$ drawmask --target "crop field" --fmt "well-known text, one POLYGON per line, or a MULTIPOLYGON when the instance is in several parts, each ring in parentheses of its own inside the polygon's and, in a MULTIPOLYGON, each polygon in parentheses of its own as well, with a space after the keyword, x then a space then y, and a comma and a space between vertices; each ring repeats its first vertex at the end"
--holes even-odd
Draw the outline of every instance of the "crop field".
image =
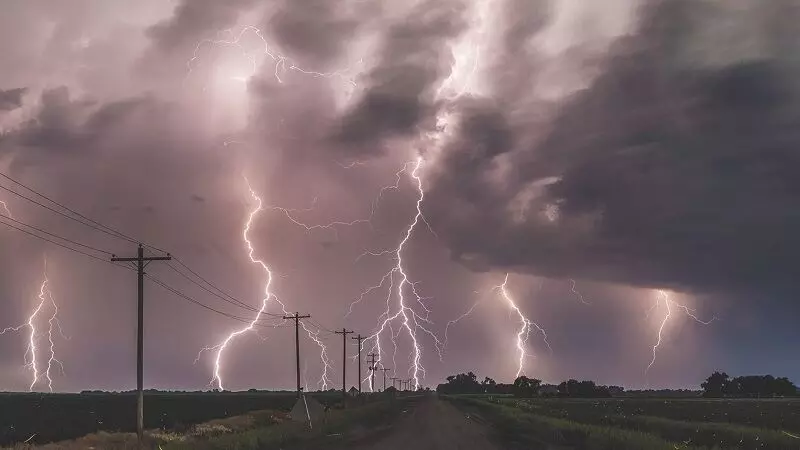
POLYGON ((563 446, 569 448, 614 449, 765 449, 800 450, 800 399, 731 400, 693 399, 521 399, 487 397, 482 398, 454 396, 447 398, 463 410, 470 411, 493 425, 512 448, 528 446, 537 447, 544 445, 563 446))
MULTIPOLYGON (((25 441, 32 443, 43 443, 75 438, 100 431, 117 432, 135 431, 136 421, 135 415, 136 395, 131 393, 33 394, 5 393, 0 395, 0 446, 6 446, 25 441)), ((167 393, 147 392, 145 396, 145 428, 179 431, 191 425, 214 419, 234 416, 257 410, 289 411, 296 399, 294 392, 278 393, 258 392, 224 393, 167 393)), ((322 403, 330 403, 341 400, 341 393, 311 394, 322 403)))

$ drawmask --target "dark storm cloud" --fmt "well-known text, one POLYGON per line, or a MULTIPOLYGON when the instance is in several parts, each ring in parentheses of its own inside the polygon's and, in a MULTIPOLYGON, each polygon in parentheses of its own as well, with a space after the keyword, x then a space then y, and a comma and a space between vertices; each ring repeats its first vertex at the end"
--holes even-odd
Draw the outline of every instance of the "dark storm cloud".
MULTIPOLYGON (((524 136, 526 130, 517 129, 497 134, 492 125, 483 131, 475 123, 462 127, 464 135, 455 143, 476 141, 475 133, 494 142, 497 152, 451 151, 432 192, 434 221, 453 245, 455 257, 559 276, 578 276, 646 285, 674 285, 691 288, 763 287, 773 283, 790 283, 794 276, 788 268, 800 249, 796 230, 800 224, 794 205, 800 190, 800 179, 796 175, 800 137, 795 125, 800 117, 796 64, 778 48, 768 46, 756 57, 711 64, 691 59, 691 51, 704 44, 697 24, 690 20, 698 12, 690 2, 664 2, 648 12, 638 34, 621 40, 609 53, 603 74, 587 89, 576 93, 563 104, 542 140, 532 147, 517 147, 507 160, 511 167, 501 185, 482 193, 475 180, 488 177, 500 161, 496 154, 508 146, 509 136, 524 136), (511 210, 520 193, 548 177, 559 177, 544 183, 541 196, 527 202, 530 209, 521 221, 511 210), (559 205, 558 223, 550 223, 540 211, 549 204, 559 205), (447 218, 445 202, 453 203, 454 196, 463 209, 447 218)), ((758 28, 757 38, 766 34, 765 42, 785 42, 795 30, 767 25, 758 28)), ((715 20, 714 10, 702 12, 706 20, 715 20)))
POLYGON ((103 137, 115 132, 133 115, 147 112, 156 113, 158 108, 154 99, 146 96, 113 101, 101 104, 93 100, 72 98, 69 89, 64 86, 43 91, 39 103, 39 109, 35 117, 14 130, 5 134, 0 141, 0 153, 9 151, 16 146, 28 148, 16 162, 30 162, 39 157, 61 156, 76 151, 87 153, 101 150, 95 146, 103 137))
POLYGON ((0 89, 0 112, 9 111, 16 109, 22 106, 22 99, 27 90, 26 88, 16 88, 5 90, 0 89))
POLYGON ((448 40, 464 31, 463 3, 452 1, 438 2, 424 2, 388 29, 381 47, 377 64, 365 78, 366 92, 357 104, 346 114, 335 134, 335 141, 349 151, 361 154, 379 151, 384 140, 397 137, 409 137, 417 134, 419 125, 432 118, 436 110, 432 91, 436 82, 441 80, 452 63, 448 49, 448 40))
POLYGON ((147 32, 156 47, 161 51, 166 53, 185 52, 188 48, 196 46, 199 41, 213 36, 215 32, 224 30, 235 24, 241 12, 257 3, 256 0, 183 0, 175 9, 172 17, 151 27, 147 32))
MULTIPOLYGON (((333 2, 325 0, 285 0, 276 8, 276 12, 269 17, 266 29, 270 30, 270 34, 276 38, 278 46, 285 55, 289 55, 303 64, 313 64, 317 72, 341 54, 349 40, 357 31, 364 18, 346 12, 343 2, 333 2)), ((376 6, 366 4, 356 12, 361 16, 368 15, 376 6)))

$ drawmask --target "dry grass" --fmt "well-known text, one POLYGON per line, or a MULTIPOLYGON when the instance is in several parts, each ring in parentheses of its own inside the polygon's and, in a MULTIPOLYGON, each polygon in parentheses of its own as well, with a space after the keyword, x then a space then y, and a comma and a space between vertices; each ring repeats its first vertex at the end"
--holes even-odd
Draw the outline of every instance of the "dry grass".
MULTIPOLYGON (((264 427, 280 424, 289 420, 287 412, 268 410, 251 412, 243 415, 213 420, 189 427, 185 432, 170 430, 147 430, 145 434, 147 447, 155 449, 159 448, 159 444, 178 443, 198 439, 208 439, 234 433, 238 433, 259 427, 264 427)), ((116 433, 100 432, 87 435, 78 439, 58 442, 38 446, 22 443, 11 448, 15 450, 79 450, 95 449, 100 450, 132 450, 137 449, 137 439, 135 433, 116 433)))

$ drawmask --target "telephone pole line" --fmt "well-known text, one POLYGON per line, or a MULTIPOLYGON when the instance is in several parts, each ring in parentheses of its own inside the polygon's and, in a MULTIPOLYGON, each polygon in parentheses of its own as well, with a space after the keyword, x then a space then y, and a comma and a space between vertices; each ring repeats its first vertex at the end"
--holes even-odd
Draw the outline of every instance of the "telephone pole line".
POLYGON ((342 392, 345 397, 347 392, 346 387, 346 362, 347 358, 346 345, 346 339, 348 334, 354 333, 354 331, 350 330, 349 331, 344 328, 340 331, 335 331, 335 334, 341 334, 343 337, 343 349, 342 372, 342 392))
POLYGON ((357 381, 358 393, 360 394, 362 393, 361 384, 361 364, 362 366, 361 355, 362 341, 366 339, 366 337, 362 337, 359 333, 356 337, 352 337, 350 338, 358 341, 358 383, 357 381))
POLYGON ((296 312, 293 316, 284 316, 283 319, 286 320, 291 319, 295 321, 295 325, 296 331, 295 335, 296 339, 296 355, 297 393, 299 399, 301 396, 300 365, 299 333, 299 323, 300 319, 309 318, 312 316, 310 315, 300 315, 296 312))
POLYGON ((137 339, 137 432, 138 444, 141 449, 143 445, 143 357, 144 299, 144 268, 152 261, 167 261, 172 259, 169 253, 165 256, 155 257, 145 257, 143 245, 139 243, 136 257, 120 258, 112 254, 111 262, 136 262, 138 278, 138 316, 137 339))
POLYGON ((389 370, 391 370, 391 368, 388 368, 384 367, 380 369, 383 373, 383 391, 387 390, 386 389, 386 372, 389 370))
POLYGON ((377 355, 373 353, 371 353, 367 356, 370 358, 370 363, 369 367, 370 373, 370 383, 371 391, 375 391, 374 383, 375 373, 378 368, 375 365, 375 359, 377 355))

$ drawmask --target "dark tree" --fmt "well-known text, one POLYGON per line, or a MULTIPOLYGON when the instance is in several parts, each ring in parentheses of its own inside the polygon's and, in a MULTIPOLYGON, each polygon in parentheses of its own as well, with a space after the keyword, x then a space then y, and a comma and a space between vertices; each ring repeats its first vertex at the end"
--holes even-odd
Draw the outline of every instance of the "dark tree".
POLYGON ((448 394, 458 394, 481 393, 483 392, 483 387, 477 380, 477 376, 472 372, 453 375, 446 377, 447 383, 438 385, 437 388, 437 392, 448 394))
POLYGON ((496 393, 497 389, 497 383, 492 378, 486 377, 485 378, 481 384, 483 389, 483 392, 488 393, 496 393))
POLYGON ((579 381, 572 379, 570 379, 558 385, 558 395, 562 397, 595 398, 605 398, 611 396, 609 388, 606 386, 598 386, 592 381, 579 381))
POLYGON ((516 378, 513 385, 513 393, 515 397, 524 398, 530 398, 538 395, 539 388, 541 384, 541 380, 529 378, 525 376, 521 376, 516 378))
POLYGON ((721 397, 725 394, 733 394, 730 378, 727 373, 715 371, 712 375, 707 378, 705 382, 700 384, 704 391, 703 396, 708 397, 717 398, 721 397))

